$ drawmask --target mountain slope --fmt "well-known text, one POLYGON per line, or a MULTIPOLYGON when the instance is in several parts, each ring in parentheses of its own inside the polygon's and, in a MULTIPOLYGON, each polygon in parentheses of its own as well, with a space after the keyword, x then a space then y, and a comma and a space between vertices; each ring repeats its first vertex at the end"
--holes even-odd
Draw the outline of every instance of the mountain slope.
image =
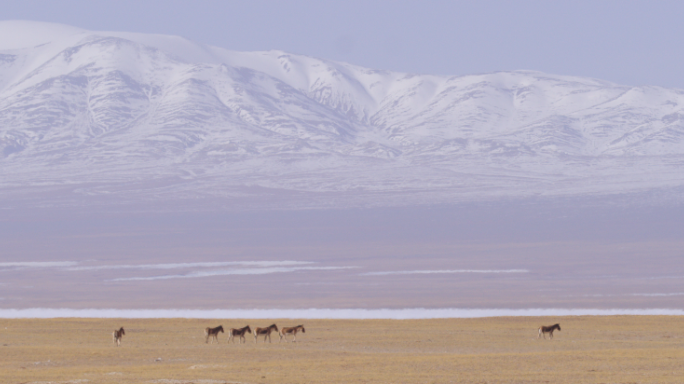
MULTIPOLYGON (((266 198, 275 194, 340 194, 347 198, 326 205, 412 204, 545 195, 612 194, 682 186, 678 170, 684 159, 684 91, 654 87, 628 87, 597 80, 524 71, 506 72, 457 77, 406 74, 372 70, 347 64, 278 52, 235 52, 191 42, 180 37, 112 32, 92 32, 55 24, 18 21, 0 22, 0 195, 8 206, 30 195, 46 204, 57 201, 70 205, 85 196, 100 196, 105 200, 150 201, 213 197, 228 200, 270 191, 266 198)), ((295 206, 306 206, 313 200, 305 198, 295 206)))

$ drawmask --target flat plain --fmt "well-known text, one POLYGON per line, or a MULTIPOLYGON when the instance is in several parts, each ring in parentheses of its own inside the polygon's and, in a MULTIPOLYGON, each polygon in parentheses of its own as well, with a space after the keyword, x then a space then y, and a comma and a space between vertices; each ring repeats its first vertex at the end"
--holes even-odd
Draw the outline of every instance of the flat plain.
POLYGON ((297 342, 280 342, 274 333, 272 343, 255 342, 251 335, 245 344, 227 343, 227 334, 220 334, 220 344, 205 344, 203 329, 208 326, 241 327, 245 325, 268 326, 273 320, 209 319, 0 319, 0 383, 163 383, 170 384, 193 383, 215 384, 222 383, 682 383, 684 379, 684 320, 674 316, 573 316, 553 318, 531 317, 510 317, 467 319, 395 320, 274 320, 279 327, 303 324, 307 333, 297 335, 297 342), (563 330, 555 332, 554 340, 537 340, 537 326, 559 322, 563 330), (121 326, 125 327, 126 333, 120 348, 113 343, 111 332, 121 326))

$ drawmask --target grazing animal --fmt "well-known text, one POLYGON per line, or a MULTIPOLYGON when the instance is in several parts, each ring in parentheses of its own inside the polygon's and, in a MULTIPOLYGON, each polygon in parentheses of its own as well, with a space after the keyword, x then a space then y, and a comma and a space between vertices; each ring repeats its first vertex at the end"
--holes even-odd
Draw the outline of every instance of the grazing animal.
POLYGON ((248 333, 252 333, 252 331, 249 325, 245 326, 245 327, 238 329, 231 328, 228 333, 229 333, 229 336, 228 341, 232 341, 230 340, 232 339, 234 343, 234 337, 239 337, 240 339, 239 343, 245 342, 246 344, 245 334, 248 333))
POLYGON ((113 340, 117 345, 117 347, 120 346, 120 343, 123 335, 125 335, 125 332, 123 327, 122 326, 119 330, 115 330, 112 335, 113 335, 113 340))
POLYGON ((219 327, 211 328, 207 327, 205 330, 205 334, 206 338, 205 343, 208 343, 210 337, 212 337, 212 345, 214 340, 216 340, 218 344, 219 343, 218 338, 218 334, 219 332, 224 333, 224 330, 222 326, 217 326, 219 327))
POLYGON ((293 335, 293 340, 291 341, 295 342, 296 340, 296 335, 299 330, 303 333, 305 333, 305 329, 303 325, 297 325, 299 326, 291 327, 284 327, 279 331, 280 341, 281 342, 284 337, 286 341, 289 341, 285 336, 289 334, 293 335))
POLYGON ((268 327, 264 328, 255 328, 253 332, 255 339, 255 343, 257 343, 258 336, 264 335, 264 343, 265 343, 267 336, 269 340, 269 344, 271 341, 271 337, 270 335, 272 331, 279 332, 278 328, 277 328, 276 324, 273 324, 268 327))
POLYGON ((545 340, 546 339, 545 334, 549 332, 550 338, 551 339, 553 339, 553 333, 556 329, 560 331, 561 331, 561 328, 559 324, 555 324, 551 326, 540 326, 538 330, 538 339, 543 336, 545 340))

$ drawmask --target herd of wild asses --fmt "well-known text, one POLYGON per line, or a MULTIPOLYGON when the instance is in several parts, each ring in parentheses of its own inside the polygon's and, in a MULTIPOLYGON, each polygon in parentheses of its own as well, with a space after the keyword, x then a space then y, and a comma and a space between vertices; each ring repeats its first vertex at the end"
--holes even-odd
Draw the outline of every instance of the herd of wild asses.
MULTIPOLYGON (((265 328, 256 327, 253 332, 249 325, 239 329, 231 328, 228 332, 228 341, 234 341, 235 337, 239 337, 239 343, 246 342, 245 337, 245 333, 252 333, 256 344, 259 336, 263 336, 265 344, 267 337, 270 343, 271 341, 271 332, 278 332, 281 343, 284 338, 286 342, 289 342, 286 335, 292 335, 294 339, 290 341, 296 341, 296 334, 300 331, 305 334, 305 329, 303 325, 299 325, 292 327, 284 327, 279 330, 275 323, 265 328)), ((218 333, 224 333, 224 330, 222 326, 212 328, 207 327, 205 330, 206 342, 208 343, 210 337, 218 343, 218 333)))
MULTIPOLYGON (((292 327, 284 327, 279 330, 275 323, 265 328, 256 327, 253 332, 249 325, 239 329, 233 328, 229 329, 228 334, 228 341, 234 341, 237 336, 239 343, 246 342, 245 333, 253 334, 255 344, 257 341, 259 336, 263 336, 265 344, 267 337, 270 343, 271 341, 271 333, 274 331, 279 333, 281 343, 284 338, 286 342, 296 342, 296 334, 300 331, 305 334, 305 329, 303 325, 299 325, 292 327), (288 341, 286 335, 292 335, 293 339, 288 341)), ((209 343, 209 339, 211 338, 211 344, 215 339, 218 344, 218 333, 225 333, 222 325, 214 328, 207 327, 205 330, 205 343, 209 343)), ((114 342, 117 346, 120 346, 123 335, 125 335, 125 331, 122 326, 119 330, 115 330, 112 335, 114 342)))
MULTIPOLYGON (((239 329, 233 328, 229 329, 228 334, 228 341, 234 341, 237 336, 240 343, 246 342, 245 334, 249 333, 253 335, 256 344, 259 336, 264 336, 264 344, 267 338, 271 343, 271 333, 274 331, 279 333, 281 343, 284 338, 288 343, 287 335, 292 335, 293 339, 291 341, 296 341, 296 334, 300 331, 305 334, 305 329, 303 325, 299 325, 292 327, 284 327, 279 330, 275 323, 264 328, 257 327, 252 330, 249 325, 239 329)), ((205 343, 209 343, 209 339, 212 339, 211 344, 215 339, 218 344, 218 333, 225 333, 222 325, 213 328, 207 327, 205 330, 205 343)), ((537 339, 543 337, 545 340, 547 332, 552 340, 553 338, 553 333, 556 329, 561 332, 561 326, 558 323, 550 326, 539 326, 537 339)), ((125 332, 123 326, 120 329, 113 332, 114 343, 120 347, 121 340, 125 332)))

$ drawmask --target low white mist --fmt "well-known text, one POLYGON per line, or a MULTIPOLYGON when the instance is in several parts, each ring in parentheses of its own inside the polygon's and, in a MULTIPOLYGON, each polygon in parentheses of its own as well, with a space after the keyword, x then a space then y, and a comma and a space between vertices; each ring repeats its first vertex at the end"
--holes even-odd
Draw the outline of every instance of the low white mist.
POLYGON ((464 270, 461 269, 457 270, 417 270, 395 271, 385 271, 362 273, 361 276, 371 276, 394 275, 422 274, 457 274, 466 273, 487 274, 510 273, 529 273, 529 270, 523 269, 495 270, 464 270))
POLYGON ((206 310, 184 309, 79 309, 57 308, 32 308, 28 309, 0 309, 0 318, 199 318, 216 319, 220 318, 233 319, 279 319, 283 318, 294 319, 397 319, 476 318, 510 316, 594 316, 621 315, 661 315, 684 316, 684 310, 680 309, 570 309, 548 308, 512 309, 498 308, 486 309, 446 308, 436 309, 418 308, 396 309, 327 309, 321 308, 299 309, 224 309, 206 310))

